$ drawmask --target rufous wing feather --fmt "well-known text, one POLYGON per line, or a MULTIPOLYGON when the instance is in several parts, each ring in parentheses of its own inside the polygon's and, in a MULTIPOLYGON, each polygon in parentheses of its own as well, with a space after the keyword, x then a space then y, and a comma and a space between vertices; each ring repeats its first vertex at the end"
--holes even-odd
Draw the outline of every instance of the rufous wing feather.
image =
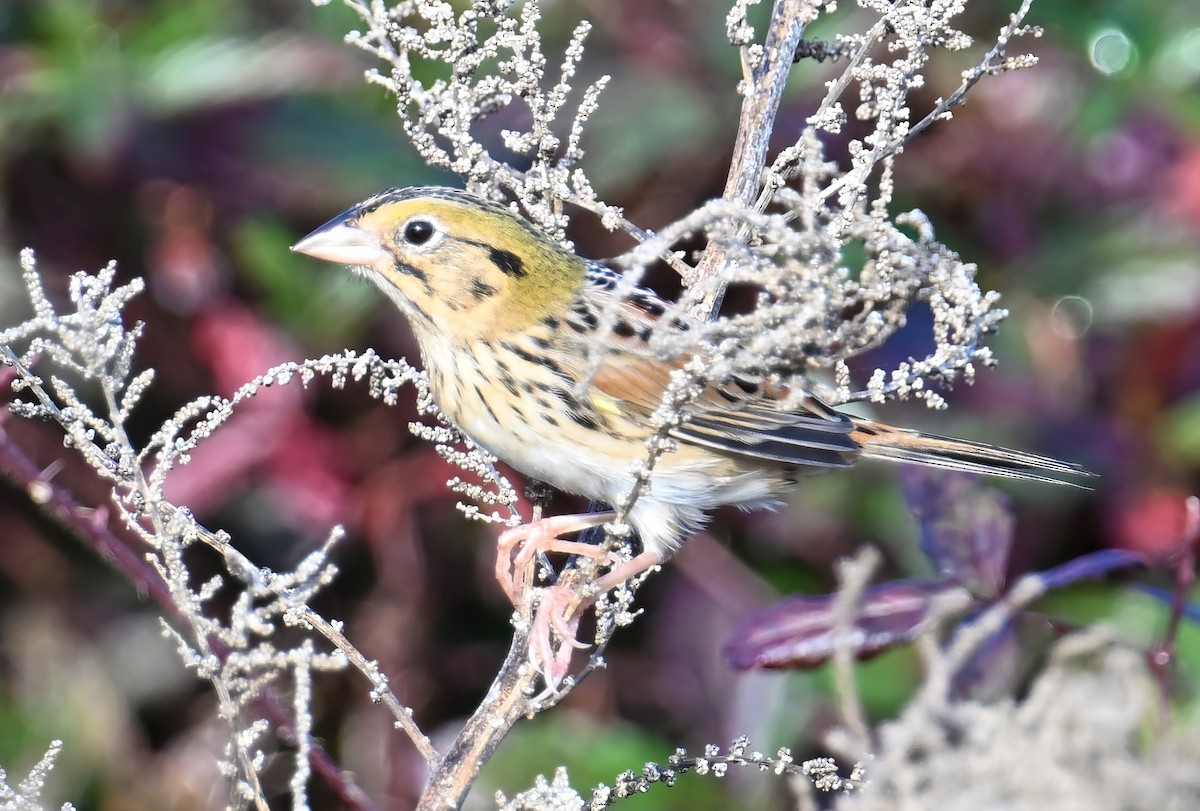
MULTIPOLYGON (((813 396, 791 397, 784 387, 773 388, 756 377, 735 375, 731 379, 709 385, 686 409, 686 420, 671 432, 680 441, 726 454, 792 467, 834 468, 851 466, 861 458, 879 459, 1002 477, 1079 486, 1071 477, 1084 478, 1094 475, 1078 465, 1043 456, 984 443, 956 439, 896 427, 842 414, 813 396), (782 406, 785 399, 796 404, 785 410, 782 406)), ((646 339, 667 305, 644 291, 637 300, 622 301, 620 327, 603 339, 612 353, 602 364, 592 382, 600 400, 629 415, 647 416, 657 408, 675 370, 689 360, 685 355, 669 363, 651 352, 646 339)), ((596 319, 615 294, 619 277, 594 268, 582 304, 584 313, 593 312, 596 319)), ((680 320, 676 329, 691 328, 680 320)))

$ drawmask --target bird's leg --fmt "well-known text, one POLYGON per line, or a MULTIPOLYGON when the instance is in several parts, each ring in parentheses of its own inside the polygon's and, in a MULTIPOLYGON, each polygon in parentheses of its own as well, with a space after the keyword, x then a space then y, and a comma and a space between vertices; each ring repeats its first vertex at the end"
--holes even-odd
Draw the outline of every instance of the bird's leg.
POLYGON ((589 647, 577 640, 578 625, 583 612, 595 602, 596 596, 612 589, 637 576, 662 562, 663 556, 660 552, 647 550, 618 566, 592 583, 586 595, 577 590, 557 585, 545 589, 540 598, 531 634, 535 663, 541 670, 549 691, 554 691, 568 672, 573 651, 589 647))
MULTIPOLYGON (((556 689, 568 672, 573 650, 589 646, 577 640, 578 626, 583 612, 595 602, 595 596, 610 590, 662 562, 661 552, 647 550, 617 566, 588 585, 586 591, 557 584, 541 590, 531 632, 532 658, 543 674, 549 690, 556 689)), ((575 555, 595 560, 608 555, 605 546, 562 540, 559 536, 612 522, 616 515, 612 512, 549 517, 507 530, 499 537, 496 570, 496 577, 515 606, 519 607, 530 585, 535 558, 542 553, 557 553, 575 555)))
POLYGON ((643 573, 663 562, 664 557, 661 552, 653 550, 646 550, 621 564, 594 581, 594 594, 602 594, 643 573))
POLYGON ((597 513, 557 516, 546 518, 506 530, 499 538, 496 566, 496 577, 515 606, 519 606, 523 595, 529 586, 534 559, 541 553, 554 552, 579 555, 595 559, 605 554, 602 546, 561 540, 559 536, 610 522, 616 517, 614 512, 597 513))

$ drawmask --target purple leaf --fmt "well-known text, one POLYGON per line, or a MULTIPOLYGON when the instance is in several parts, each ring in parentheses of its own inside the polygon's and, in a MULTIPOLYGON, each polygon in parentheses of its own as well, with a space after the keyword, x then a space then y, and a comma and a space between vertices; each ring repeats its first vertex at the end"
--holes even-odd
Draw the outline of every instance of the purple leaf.
POLYGON ((1007 499, 997 491, 980 486, 978 477, 968 474, 927 469, 914 466, 903 466, 901 476, 908 503, 919 524, 923 550, 943 574, 955 580, 981 598, 997 597, 1002 591, 1013 537, 1013 521, 1007 499))
MULTIPOLYGON (((765 668, 809 668, 821 665, 832 657, 835 649, 836 621, 833 609, 836 594, 816 596, 794 596, 752 614, 741 623, 726 648, 726 655, 732 666, 738 669, 765 668)), ((851 643, 858 658, 867 658, 888 648, 909 642, 919 631, 934 598, 960 587, 949 579, 895 581, 869 588, 864 595, 851 625, 852 636, 851 643)))
POLYGON ((1120 549, 1107 549, 1083 555, 1056 567, 1037 573, 1047 589, 1059 588, 1081 580, 1098 578, 1118 569, 1146 566, 1147 561, 1145 556, 1136 552, 1120 549))

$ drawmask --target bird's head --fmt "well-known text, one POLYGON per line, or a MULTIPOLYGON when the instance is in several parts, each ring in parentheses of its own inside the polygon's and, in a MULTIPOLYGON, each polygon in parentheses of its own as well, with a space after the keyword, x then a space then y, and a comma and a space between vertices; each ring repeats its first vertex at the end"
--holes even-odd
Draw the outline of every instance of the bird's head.
POLYGON ((437 187, 391 189, 366 200, 324 224, 292 247, 293 251, 351 266, 371 280, 405 312, 417 333, 434 332, 460 338, 519 331, 564 308, 585 282, 586 263, 504 208, 463 191, 437 187))

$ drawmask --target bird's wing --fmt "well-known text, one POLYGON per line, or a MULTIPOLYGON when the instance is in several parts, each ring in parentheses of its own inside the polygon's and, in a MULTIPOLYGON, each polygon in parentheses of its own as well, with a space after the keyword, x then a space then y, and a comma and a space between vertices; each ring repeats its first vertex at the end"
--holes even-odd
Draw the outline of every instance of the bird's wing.
MULTIPOLYGON (((836 468, 850 466, 863 457, 1050 483, 1077 484, 1069 479, 1093 475, 1077 464, 989 444, 928 434, 841 414, 810 394, 800 396, 781 387, 772 387, 755 377, 735 374, 728 379, 711 383, 685 407, 683 423, 671 429, 671 435, 682 442, 736 456, 796 467, 836 468)), ((619 302, 619 318, 613 331, 603 338, 607 354, 593 381, 594 406, 639 416, 643 422, 657 409, 675 371, 691 359, 686 355, 669 362, 657 356, 648 345, 651 331, 673 330, 684 333, 698 325, 674 314, 669 324, 662 323, 669 306, 651 292, 637 287, 619 302)), ((580 309, 594 326, 598 311, 614 306, 620 277, 608 269, 598 269, 590 277, 580 309)))
MULTIPOLYGON (((796 466, 843 467, 853 464, 861 448, 851 435, 856 426, 850 419, 810 396, 800 398, 793 410, 781 410, 778 400, 786 391, 769 391, 762 381, 745 375, 735 375, 727 380, 712 383, 686 406, 683 423, 671 430, 671 435, 681 441, 733 455, 796 466)), ((589 287, 570 312, 581 327, 595 327, 615 304, 617 319, 610 333, 603 337, 607 352, 593 380, 593 406, 630 412, 645 418, 659 406, 673 373, 690 359, 685 355, 668 362, 655 354, 649 346, 650 331, 668 329, 682 334, 697 326, 683 316, 665 316, 668 305, 653 293, 642 288, 618 292, 619 275, 598 265, 589 275, 589 287), (664 316, 673 320, 664 325, 664 316)))

